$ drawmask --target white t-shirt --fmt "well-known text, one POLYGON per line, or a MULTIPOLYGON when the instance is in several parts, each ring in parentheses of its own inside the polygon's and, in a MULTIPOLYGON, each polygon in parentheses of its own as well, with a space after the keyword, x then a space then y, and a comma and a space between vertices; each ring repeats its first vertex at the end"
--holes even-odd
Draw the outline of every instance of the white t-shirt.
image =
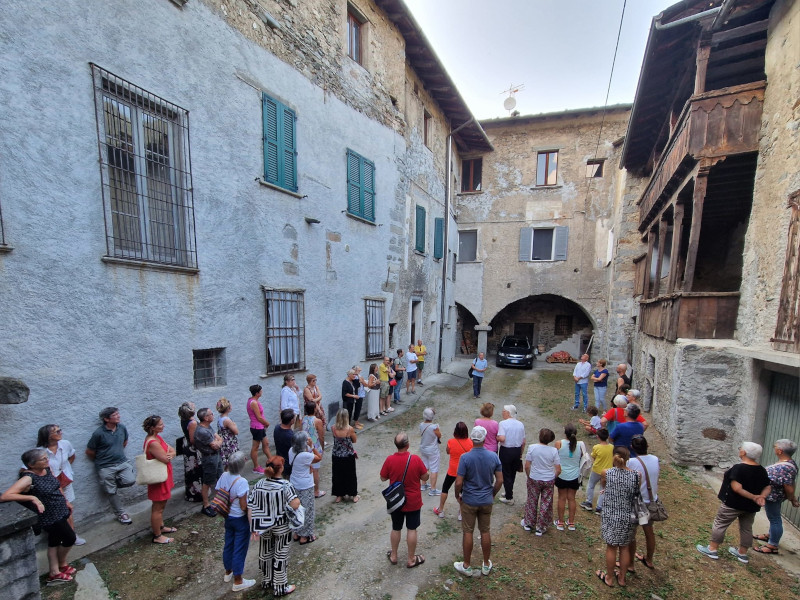
POLYGON ((421 438, 420 447, 420 451, 426 451, 429 453, 438 449, 438 443, 435 431, 439 429, 439 425, 435 423, 430 423, 422 422, 419 427, 421 438))
POLYGON ((525 432, 524 425, 518 420, 514 418, 509 418, 500 422, 497 435, 500 436, 505 436, 505 441, 500 443, 500 447, 520 447, 523 445, 525 438, 525 432))
POLYGON ((289 462, 292 466, 292 472, 290 478, 290 483, 294 486, 296 490, 305 490, 314 486, 313 476, 309 469, 314 458, 313 452, 302 452, 295 457, 294 449, 290 449, 289 454, 289 462))
MULTIPOLYGON (((75 476, 69 458, 75 455, 75 450, 70 442, 62 439, 58 442, 57 449, 55 453, 46 448, 50 467, 52 475, 56 477, 62 472, 74 482, 75 476)), ((69 502, 75 501, 75 495, 72 482, 64 490, 64 495, 69 502)))
POLYGON ((285 385, 281 390, 281 401, 280 405, 281 411, 288 409, 293 410, 294 414, 300 415, 298 395, 292 389, 285 385))
POLYGON ((560 464, 560 459, 557 448, 539 443, 529 445, 525 458, 525 460, 531 462, 530 479, 540 481, 552 481, 556 478, 555 471, 555 465, 560 464))
POLYGON ((599 430, 602 426, 601 417, 597 415, 590 417, 590 426, 596 428, 594 429, 599 430))
POLYGON ((405 356, 406 365, 406 371, 409 373, 415 372, 417 369, 417 365, 416 363, 418 356, 413 352, 408 351, 405 356))
POLYGON ((216 490, 223 489, 229 490, 231 501, 230 517, 243 517, 245 514, 240 505, 239 498, 248 496, 249 486, 247 479, 241 475, 233 475, 224 471, 216 485, 216 490))
POLYGON ((638 458, 641 458, 647 469, 651 486, 655 499, 658 499, 658 480, 660 472, 660 466, 658 457, 649 454, 629 459, 627 464, 628 468, 638 471, 641 475, 641 492, 643 500, 649 503, 651 500, 647 490, 647 484, 644 470, 638 458))

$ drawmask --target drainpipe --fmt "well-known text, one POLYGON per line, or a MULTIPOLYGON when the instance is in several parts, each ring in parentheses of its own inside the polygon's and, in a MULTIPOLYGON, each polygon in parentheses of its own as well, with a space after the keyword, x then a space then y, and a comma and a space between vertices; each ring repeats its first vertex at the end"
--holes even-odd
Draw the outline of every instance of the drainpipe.
POLYGON ((446 311, 446 288, 447 266, 449 259, 449 217, 452 175, 452 137, 461 130, 474 122, 476 118, 472 117, 470 119, 448 134, 446 142, 446 174, 445 197, 444 220, 443 245, 442 286, 441 291, 439 336, 438 345, 439 349, 437 363, 437 372, 441 372, 442 364, 443 335, 444 331, 444 322, 446 311))
POLYGON ((674 21, 669 23, 663 24, 657 21, 654 21, 654 26, 656 30, 664 30, 679 26, 687 23, 696 21, 716 14, 722 10, 727 2, 721 6, 674 21))

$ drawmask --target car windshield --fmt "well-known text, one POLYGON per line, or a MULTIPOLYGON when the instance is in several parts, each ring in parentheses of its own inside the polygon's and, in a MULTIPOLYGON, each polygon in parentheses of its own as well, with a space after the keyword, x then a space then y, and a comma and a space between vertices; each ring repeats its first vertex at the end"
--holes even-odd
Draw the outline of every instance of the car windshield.
POLYGON ((509 348, 527 348, 528 346, 527 340, 523 339, 515 338, 510 338, 505 340, 504 347, 509 348))

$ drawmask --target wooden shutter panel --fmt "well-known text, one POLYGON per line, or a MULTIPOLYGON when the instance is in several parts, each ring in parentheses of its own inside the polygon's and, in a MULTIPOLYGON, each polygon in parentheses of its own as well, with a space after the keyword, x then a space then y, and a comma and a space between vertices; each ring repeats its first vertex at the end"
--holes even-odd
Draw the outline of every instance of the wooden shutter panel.
POLYGON ((361 217, 361 182, 360 157, 348 149, 347 154, 347 190, 348 212, 361 217))
POLYGON ((533 230, 534 229, 525 227, 520 229, 519 256, 519 261, 531 261, 532 252, 533 230))
POLYGON ((264 146, 264 179, 268 182, 281 186, 279 175, 279 156, 278 123, 278 103, 264 93, 262 99, 263 114, 264 146))
POLYGON ((374 222, 375 218, 374 201, 374 174, 375 170, 374 163, 366 159, 361 158, 363 165, 362 175, 363 191, 363 204, 362 217, 370 221, 374 222))
POLYGON ((416 208, 415 231, 415 249, 419 252, 425 253, 425 228, 426 210, 423 206, 417 205, 416 208))
POLYGON ((553 260, 559 261, 563 261, 567 260, 568 232, 569 227, 565 226, 555 227, 555 232, 554 253, 553 260))
POLYGON ((282 149, 281 147, 283 161, 282 178, 282 186, 292 191, 297 191, 296 150, 296 116, 293 110, 282 105, 281 110, 282 129, 281 127, 282 139, 282 149))
POLYGON ((434 247, 434 259, 441 259, 444 254, 444 218, 435 218, 434 247))

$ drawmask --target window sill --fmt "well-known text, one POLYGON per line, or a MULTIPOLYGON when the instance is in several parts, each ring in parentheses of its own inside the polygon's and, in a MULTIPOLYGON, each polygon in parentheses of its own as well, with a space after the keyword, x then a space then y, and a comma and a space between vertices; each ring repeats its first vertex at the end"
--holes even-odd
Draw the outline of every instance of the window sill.
POLYGON ((481 261, 473 260, 475 261, 457 261, 457 264, 461 265, 464 264, 480 264, 483 262, 481 261))
POLYGON ((306 196, 271 183, 266 181, 261 178, 257 178, 258 183, 263 186, 272 189, 276 191, 281 192, 299 199, 305 198, 306 196))
POLYGON ((12 251, 14 247, 3 244, 0 244, 0 253, 8 253, 12 251))
POLYGON ((464 196, 479 195, 485 192, 482 190, 475 190, 473 191, 463 191, 459 193, 456 194, 457 198, 459 196, 464 196))
POLYGON ((375 227, 377 227, 376 223, 358 215, 353 214, 348 211, 344 211, 347 216, 353 219, 375 227))
POLYGON ((558 184, 554 185, 549 185, 533 186, 528 189, 535 190, 542 190, 555 189, 563 187, 563 185, 561 184, 558 184))
POLYGON ((106 256, 104 256, 100 259, 107 264, 114 264, 126 267, 148 270, 165 271, 182 273, 191 275, 195 275, 199 273, 199 268, 183 267, 175 265, 162 264, 143 261, 132 259, 128 259, 106 256))
POLYGON ((259 376, 260 379, 266 379, 274 377, 282 376, 287 374, 296 373, 301 373, 307 370, 304 368, 296 368, 298 369, 293 369, 285 371, 278 371, 271 373, 261 373, 259 376))
POLYGON ((416 249, 414 251, 414 254, 419 256, 424 257, 426 256, 426 253, 420 251, 416 249))

